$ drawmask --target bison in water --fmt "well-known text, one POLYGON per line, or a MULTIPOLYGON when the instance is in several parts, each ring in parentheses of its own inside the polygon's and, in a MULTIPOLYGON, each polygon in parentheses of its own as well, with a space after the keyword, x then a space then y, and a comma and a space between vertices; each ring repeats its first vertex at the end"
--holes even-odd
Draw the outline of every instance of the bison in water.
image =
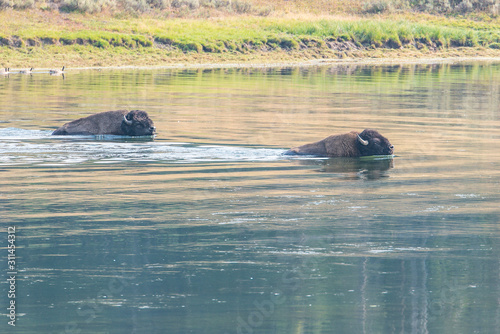
POLYGON ((375 130, 370 129, 366 129, 360 133, 353 131, 349 133, 338 135, 333 135, 317 142, 296 147, 289 150, 284 154, 289 155, 311 155, 329 157, 356 157, 378 155, 392 155, 394 146, 388 140, 375 130))
POLYGON ((137 110, 128 111, 126 110, 118 110, 99 113, 67 123, 53 132, 52 135, 116 135, 139 136, 149 136, 154 134, 155 130, 153 122, 145 111, 137 110))

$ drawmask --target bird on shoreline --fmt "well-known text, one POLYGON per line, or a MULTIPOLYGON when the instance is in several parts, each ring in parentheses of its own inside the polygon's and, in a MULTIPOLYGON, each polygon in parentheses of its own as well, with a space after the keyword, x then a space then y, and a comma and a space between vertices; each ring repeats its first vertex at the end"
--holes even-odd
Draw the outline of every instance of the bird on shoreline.
POLYGON ((55 69, 53 69, 49 70, 49 74, 52 75, 59 75, 64 73, 65 67, 64 65, 61 70, 55 69))
POLYGON ((0 75, 7 75, 11 72, 8 71, 11 69, 7 68, 3 68, 5 69, 0 69, 0 75))
POLYGON ((23 69, 19 71, 19 73, 24 74, 31 74, 33 70, 33 68, 28 68, 30 69, 23 69))

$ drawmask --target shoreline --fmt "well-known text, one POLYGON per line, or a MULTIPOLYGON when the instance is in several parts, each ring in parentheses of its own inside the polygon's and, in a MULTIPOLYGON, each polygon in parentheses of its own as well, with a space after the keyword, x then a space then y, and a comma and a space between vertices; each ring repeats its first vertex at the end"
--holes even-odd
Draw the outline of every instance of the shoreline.
MULTIPOLYGON (((112 70, 129 69, 202 69, 237 68, 270 68, 293 67, 302 67, 356 65, 372 65, 377 66, 394 65, 445 64, 452 64, 468 62, 500 63, 500 57, 462 57, 444 58, 398 59, 383 58, 375 59, 364 58, 356 59, 327 59, 291 62, 271 63, 213 63, 191 64, 182 64, 147 66, 121 66, 99 67, 99 69, 108 69, 112 70)), ((84 69, 97 69, 93 67, 81 68, 84 69)))
POLYGON ((201 19, 164 19, 152 17, 116 17, 106 13, 94 16, 82 14, 69 14, 36 10, 26 11, 0 11, 0 68, 12 68, 59 69, 63 66, 70 69, 170 68, 174 69, 197 68, 243 68, 286 67, 357 64, 389 64, 436 63, 491 59, 496 62, 500 57, 500 19, 489 21, 478 21, 420 14, 400 13, 393 15, 348 15, 304 16, 291 14, 278 17, 261 17, 234 14, 225 18, 201 19))
MULTIPOLYGON (((477 63, 490 64, 500 63, 500 56, 496 57, 486 56, 478 56, 474 57, 433 57, 411 58, 366 58, 344 59, 319 59, 292 61, 274 62, 226 62, 188 63, 176 63, 165 65, 148 65, 144 66, 136 65, 110 66, 98 66, 66 67, 65 72, 93 70, 103 71, 112 70, 159 70, 163 69, 172 70, 220 69, 273 68, 297 68, 329 66, 344 66, 348 65, 367 66, 429 65, 440 64, 459 64, 471 62, 477 63)), ((50 68, 35 68, 33 74, 49 72, 50 68)), ((15 75, 16 68, 11 68, 15 75)))

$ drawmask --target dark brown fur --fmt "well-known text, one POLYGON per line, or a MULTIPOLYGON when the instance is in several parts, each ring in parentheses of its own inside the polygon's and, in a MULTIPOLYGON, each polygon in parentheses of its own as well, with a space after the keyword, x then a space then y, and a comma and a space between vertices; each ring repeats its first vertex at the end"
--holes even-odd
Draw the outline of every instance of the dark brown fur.
POLYGON ((117 135, 140 136, 152 135, 155 131, 154 124, 145 111, 137 110, 128 111, 126 110, 118 110, 99 113, 67 123, 53 132, 52 135, 117 135), (124 119, 124 115, 126 119, 133 124, 127 124, 124 119))
POLYGON ((376 155, 393 155, 393 147, 387 139, 381 135, 376 130, 366 129, 361 133, 354 131, 345 134, 337 135, 333 135, 314 143, 308 144, 293 148, 286 152, 287 155, 310 155, 328 157, 356 157, 376 155), (362 144, 364 140, 367 145, 362 144))

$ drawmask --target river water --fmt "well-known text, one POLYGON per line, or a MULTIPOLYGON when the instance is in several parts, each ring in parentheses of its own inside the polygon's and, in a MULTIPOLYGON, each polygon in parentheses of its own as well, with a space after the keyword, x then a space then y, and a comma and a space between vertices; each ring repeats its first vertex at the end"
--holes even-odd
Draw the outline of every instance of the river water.
POLYGON ((0 211, 3 269, 0 328, 13 333, 498 333, 500 326, 500 65, 493 62, 431 65, 373 66, 350 65, 300 68, 179 70, 69 70, 64 78, 40 72, 0 77, 0 211), (329 159, 282 156, 284 150, 334 134, 374 127, 395 145, 395 159, 329 159), (140 109, 148 111, 158 130, 157 138, 89 137, 51 137, 50 131, 71 120, 98 112, 118 109, 140 109), (8 325, 7 227, 16 227, 16 327, 8 325))

